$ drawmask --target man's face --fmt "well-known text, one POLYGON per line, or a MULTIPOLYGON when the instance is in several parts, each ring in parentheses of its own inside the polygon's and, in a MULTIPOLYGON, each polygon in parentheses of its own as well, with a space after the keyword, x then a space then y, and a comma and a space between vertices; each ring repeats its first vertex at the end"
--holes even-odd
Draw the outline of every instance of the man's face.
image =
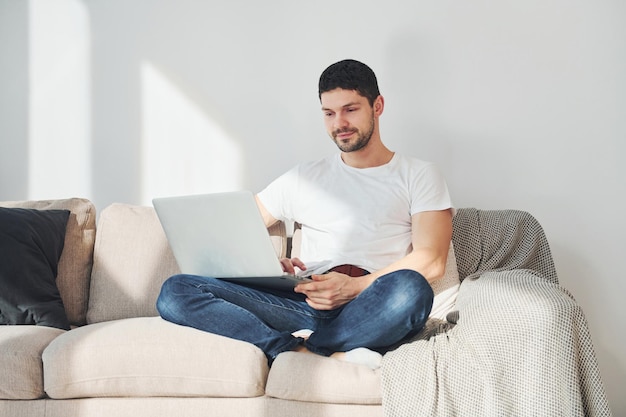
POLYGON ((338 88, 321 94, 322 109, 324 116, 324 120, 327 131, 333 140, 342 152, 353 152, 364 148, 368 143, 371 138, 375 128, 375 120, 374 111, 367 99, 354 90, 346 90, 338 88))

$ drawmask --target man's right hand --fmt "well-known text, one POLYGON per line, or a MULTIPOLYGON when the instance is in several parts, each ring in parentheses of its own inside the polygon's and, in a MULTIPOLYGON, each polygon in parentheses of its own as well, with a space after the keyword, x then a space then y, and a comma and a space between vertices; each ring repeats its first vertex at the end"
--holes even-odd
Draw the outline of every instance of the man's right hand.
POLYGON ((284 258, 280 260, 284 272, 291 274, 296 274, 295 267, 297 267, 301 270, 306 270, 306 267, 304 263, 298 258, 284 258))

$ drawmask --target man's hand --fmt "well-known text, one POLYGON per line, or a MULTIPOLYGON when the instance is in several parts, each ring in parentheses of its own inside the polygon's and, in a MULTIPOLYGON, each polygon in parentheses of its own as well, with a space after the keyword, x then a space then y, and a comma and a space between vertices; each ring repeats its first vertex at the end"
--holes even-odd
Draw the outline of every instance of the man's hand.
POLYGON ((289 274, 295 274, 295 267, 297 267, 301 270, 306 270, 306 265, 298 258, 281 258, 280 261, 284 272, 288 273, 289 274))
POLYGON ((313 308, 320 310, 331 310, 339 307, 347 303, 356 297, 364 288, 360 288, 365 284, 361 278, 353 278, 347 275, 336 272, 330 272, 322 275, 313 275, 310 277, 314 282, 303 283, 296 286, 294 291, 306 295, 306 302, 313 308))

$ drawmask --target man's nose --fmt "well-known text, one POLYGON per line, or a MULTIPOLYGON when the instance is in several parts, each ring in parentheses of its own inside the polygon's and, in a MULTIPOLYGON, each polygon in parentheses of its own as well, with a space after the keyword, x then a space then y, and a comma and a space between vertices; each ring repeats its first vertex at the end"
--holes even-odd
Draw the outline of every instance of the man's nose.
POLYGON ((341 115, 339 114, 337 114, 334 121, 334 125, 335 129, 341 129, 349 126, 349 123, 347 119, 341 115))

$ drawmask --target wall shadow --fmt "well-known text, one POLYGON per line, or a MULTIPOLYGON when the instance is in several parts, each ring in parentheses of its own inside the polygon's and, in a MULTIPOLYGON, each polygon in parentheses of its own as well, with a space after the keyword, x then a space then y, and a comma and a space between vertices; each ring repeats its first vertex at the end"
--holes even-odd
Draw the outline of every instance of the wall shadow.
POLYGON ((0 135, 0 200, 27 200, 29 195, 29 122, 28 118, 30 101, 28 93, 29 89, 28 69, 29 65, 29 2, 3 2, 0 17, 0 66, 4 75, 0 78, 0 124, 2 131, 8 132, 0 135))

